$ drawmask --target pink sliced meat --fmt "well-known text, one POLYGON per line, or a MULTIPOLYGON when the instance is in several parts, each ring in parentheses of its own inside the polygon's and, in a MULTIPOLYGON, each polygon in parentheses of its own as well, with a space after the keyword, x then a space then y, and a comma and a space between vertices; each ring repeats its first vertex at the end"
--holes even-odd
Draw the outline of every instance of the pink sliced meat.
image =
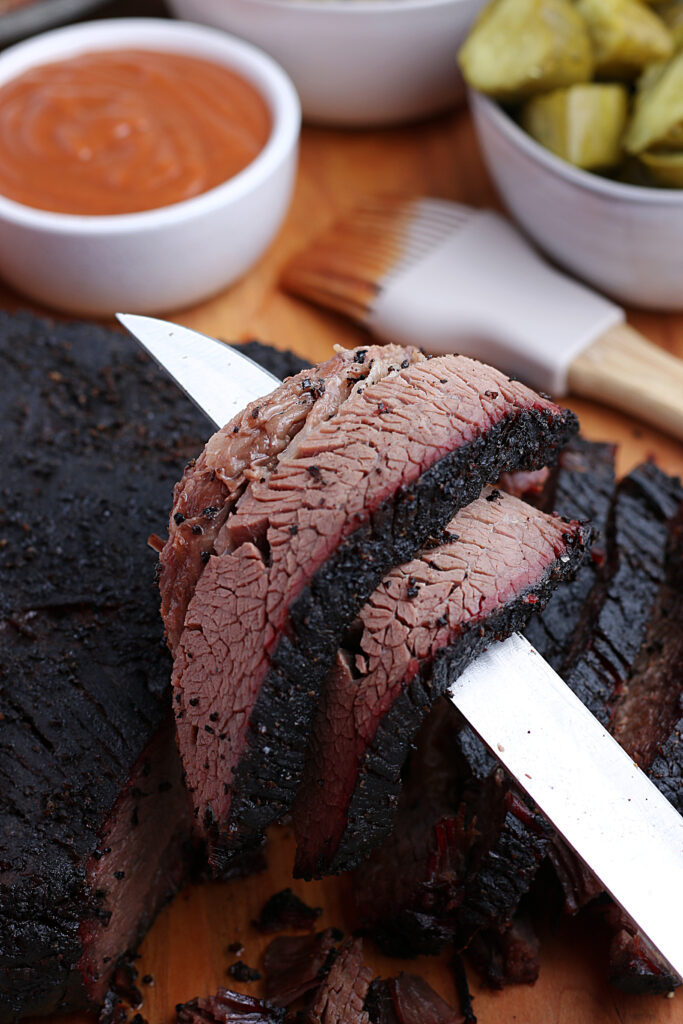
POLYGON ((252 477, 236 507, 215 535, 212 552, 188 602, 183 633, 176 649, 174 680, 178 740, 197 823, 208 839, 213 866, 221 870, 232 853, 253 841, 291 806, 301 776, 306 743, 321 684, 334 659, 342 634, 390 568, 411 559, 426 541, 504 471, 538 468, 550 460, 576 429, 576 417, 494 369, 462 356, 445 356, 412 364, 375 380, 360 382, 332 416, 309 424, 279 456, 277 464, 252 477))

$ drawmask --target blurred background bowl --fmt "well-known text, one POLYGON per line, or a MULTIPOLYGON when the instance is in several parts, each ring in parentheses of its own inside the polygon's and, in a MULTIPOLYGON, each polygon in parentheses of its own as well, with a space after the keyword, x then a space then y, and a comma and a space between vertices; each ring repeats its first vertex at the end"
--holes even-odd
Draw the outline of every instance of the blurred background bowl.
POLYGON ((101 216, 62 214, 26 206, 0 195, 0 274, 15 288, 42 304, 72 313, 108 316, 118 310, 143 313, 175 309, 199 302, 233 282, 257 261, 279 230, 289 207, 295 181, 301 108, 291 80, 271 58, 246 43, 207 28, 158 19, 100 20, 59 29, 19 44, 0 54, 0 86, 36 65, 103 50, 127 49, 179 53, 225 65, 255 86, 271 112, 272 128, 264 148, 243 171, 209 191, 175 204, 136 213, 101 216))
POLYGON ((290 75, 300 95, 304 116, 308 121, 345 126, 373 126, 413 120, 443 111, 457 102, 464 92, 456 60, 457 51, 484 0, 168 0, 169 8, 180 17, 225 29, 259 46, 274 57, 290 75))
POLYGON ((621 183, 576 168, 553 154, 530 137, 497 103, 472 90, 469 99, 479 141, 489 172, 510 212, 537 245, 564 268, 627 305, 665 311, 683 311, 683 190, 650 188, 621 183))

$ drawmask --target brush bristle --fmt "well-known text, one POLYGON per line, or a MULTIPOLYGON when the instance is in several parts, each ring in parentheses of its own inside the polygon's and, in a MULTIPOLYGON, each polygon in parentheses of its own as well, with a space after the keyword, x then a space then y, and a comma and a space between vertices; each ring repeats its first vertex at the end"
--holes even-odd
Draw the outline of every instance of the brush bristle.
POLYGON ((338 311, 364 324, 378 295, 386 283, 429 254, 440 243, 470 219, 473 211, 448 201, 416 198, 371 197, 337 222, 290 262, 285 271, 281 282, 287 290, 328 308, 338 311))

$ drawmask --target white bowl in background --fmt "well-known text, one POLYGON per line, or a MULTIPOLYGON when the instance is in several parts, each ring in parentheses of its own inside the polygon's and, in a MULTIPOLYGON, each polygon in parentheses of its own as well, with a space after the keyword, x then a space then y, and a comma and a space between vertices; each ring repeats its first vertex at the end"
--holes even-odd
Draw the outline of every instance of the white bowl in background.
POLYGON ((295 89, 284 71, 268 56, 244 42, 200 26, 143 18, 107 20, 80 24, 47 33, 0 53, 0 86, 34 66, 101 50, 131 49, 178 53, 204 59, 227 66, 253 84, 266 101, 273 124, 266 146, 246 168, 227 181, 198 196, 165 207, 128 214, 92 216, 55 213, 26 206, 0 195, 0 275, 18 290, 46 306, 72 313, 107 316, 118 310, 143 313, 170 310, 197 303, 233 282, 258 260, 278 231, 289 207, 295 181, 300 125, 300 106, 295 89))
POLYGON ((625 304, 663 311, 683 311, 683 190, 650 188, 620 183, 571 166, 536 142, 496 103, 481 94, 471 90, 470 103, 479 140, 487 167, 509 211, 534 241, 561 266, 625 304))
POLYGON ((463 88, 457 65, 457 51, 484 0, 168 0, 170 9, 180 17, 225 29, 265 49, 287 70, 299 91, 306 120, 343 126, 371 126, 412 120, 445 110, 463 96, 463 88))

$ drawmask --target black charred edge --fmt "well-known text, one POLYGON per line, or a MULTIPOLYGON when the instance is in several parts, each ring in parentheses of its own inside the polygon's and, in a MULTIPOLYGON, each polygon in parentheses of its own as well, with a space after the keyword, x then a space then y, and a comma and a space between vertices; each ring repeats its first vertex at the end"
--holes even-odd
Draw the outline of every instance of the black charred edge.
POLYGON ((608 725, 612 715, 612 706, 627 678, 635 657, 643 641, 657 593, 666 580, 670 525, 677 513, 683 496, 679 479, 668 476, 651 463, 640 466, 621 482, 615 496, 609 533, 608 572, 593 590, 584 606, 583 618, 565 655, 560 674, 582 701, 603 724, 608 725))
POLYGON ((682 984, 682 979, 675 974, 648 940, 644 939, 641 933, 634 930, 634 925, 620 909, 614 906, 608 910, 607 917, 613 931, 610 953, 610 963, 609 980, 614 987, 623 992, 634 995, 660 995, 671 992, 682 984))
POLYGON ((530 812, 526 821, 512 810, 507 811, 501 831, 495 843, 484 855, 475 875, 466 885, 462 903, 458 910, 456 943, 459 950, 466 949, 477 932, 494 926, 504 930, 510 923, 522 898, 528 891, 548 850, 552 831, 540 814, 530 812))
POLYGON ((306 742, 320 690, 346 628, 381 581, 388 570, 413 558, 428 537, 443 529, 457 511, 475 499, 486 484, 496 481, 503 471, 540 468, 548 463, 578 430, 578 419, 569 409, 558 414, 532 408, 511 415, 479 437, 439 460, 409 487, 401 489, 392 500, 380 506, 367 523, 345 540, 291 607, 288 633, 279 641, 250 719, 250 732, 245 753, 234 772, 234 793, 228 822, 206 822, 213 870, 222 870, 233 852, 253 842, 269 824, 283 816, 293 803, 304 766, 306 742))
POLYGON ((297 861, 294 872, 308 878, 346 871, 356 867, 391 830, 401 789, 401 771, 414 745, 416 735, 429 709, 474 659, 494 641, 502 639, 523 628, 531 615, 548 600, 558 583, 572 576, 584 556, 590 541, 590 531, 582 526, 566 546, 566 563, 557 558, 537 583, 528 588, 513 601, 485 621, 467 628, 447 647, 441 649, 433 660, 420 666, 420 671, 402 691, 392 706, 381 719, 374 740, 365 754, 347 813, 347 826, 337 849, 329 862, 320 860, 312 866, 297 861))
MULTIPOLYGON (((683 715, 678 721, 669 737, 654 760, 648 774, 652 781, 678 812, 683 816, 683 715)), ((683 696, 681 702, 681 710, 683 713, 683 696)))
POLYGON ((395 1012, 388 979, 377 978, 370 985, 364 1006, 372 1024, 400 1024, 395 1012))
POLYGON ((590 522, 593 533, 594 558, 583 563, 570 587, 560 588, 550 599, 545 609, 529 621, 525 631, 527 639, 552 667, 558 670, 571 637, 581 618, 581 611, 590 592, 602 574, 605 560, 604 549, 607 537, 607 527, 615 484, 615 451, 613 445, 576 438, 571 441, 560 455, 558 464, 552 472, 547 486, 540 495, 532 495, 530 502, 548 513, 555 512, 567 518, 590 522))

